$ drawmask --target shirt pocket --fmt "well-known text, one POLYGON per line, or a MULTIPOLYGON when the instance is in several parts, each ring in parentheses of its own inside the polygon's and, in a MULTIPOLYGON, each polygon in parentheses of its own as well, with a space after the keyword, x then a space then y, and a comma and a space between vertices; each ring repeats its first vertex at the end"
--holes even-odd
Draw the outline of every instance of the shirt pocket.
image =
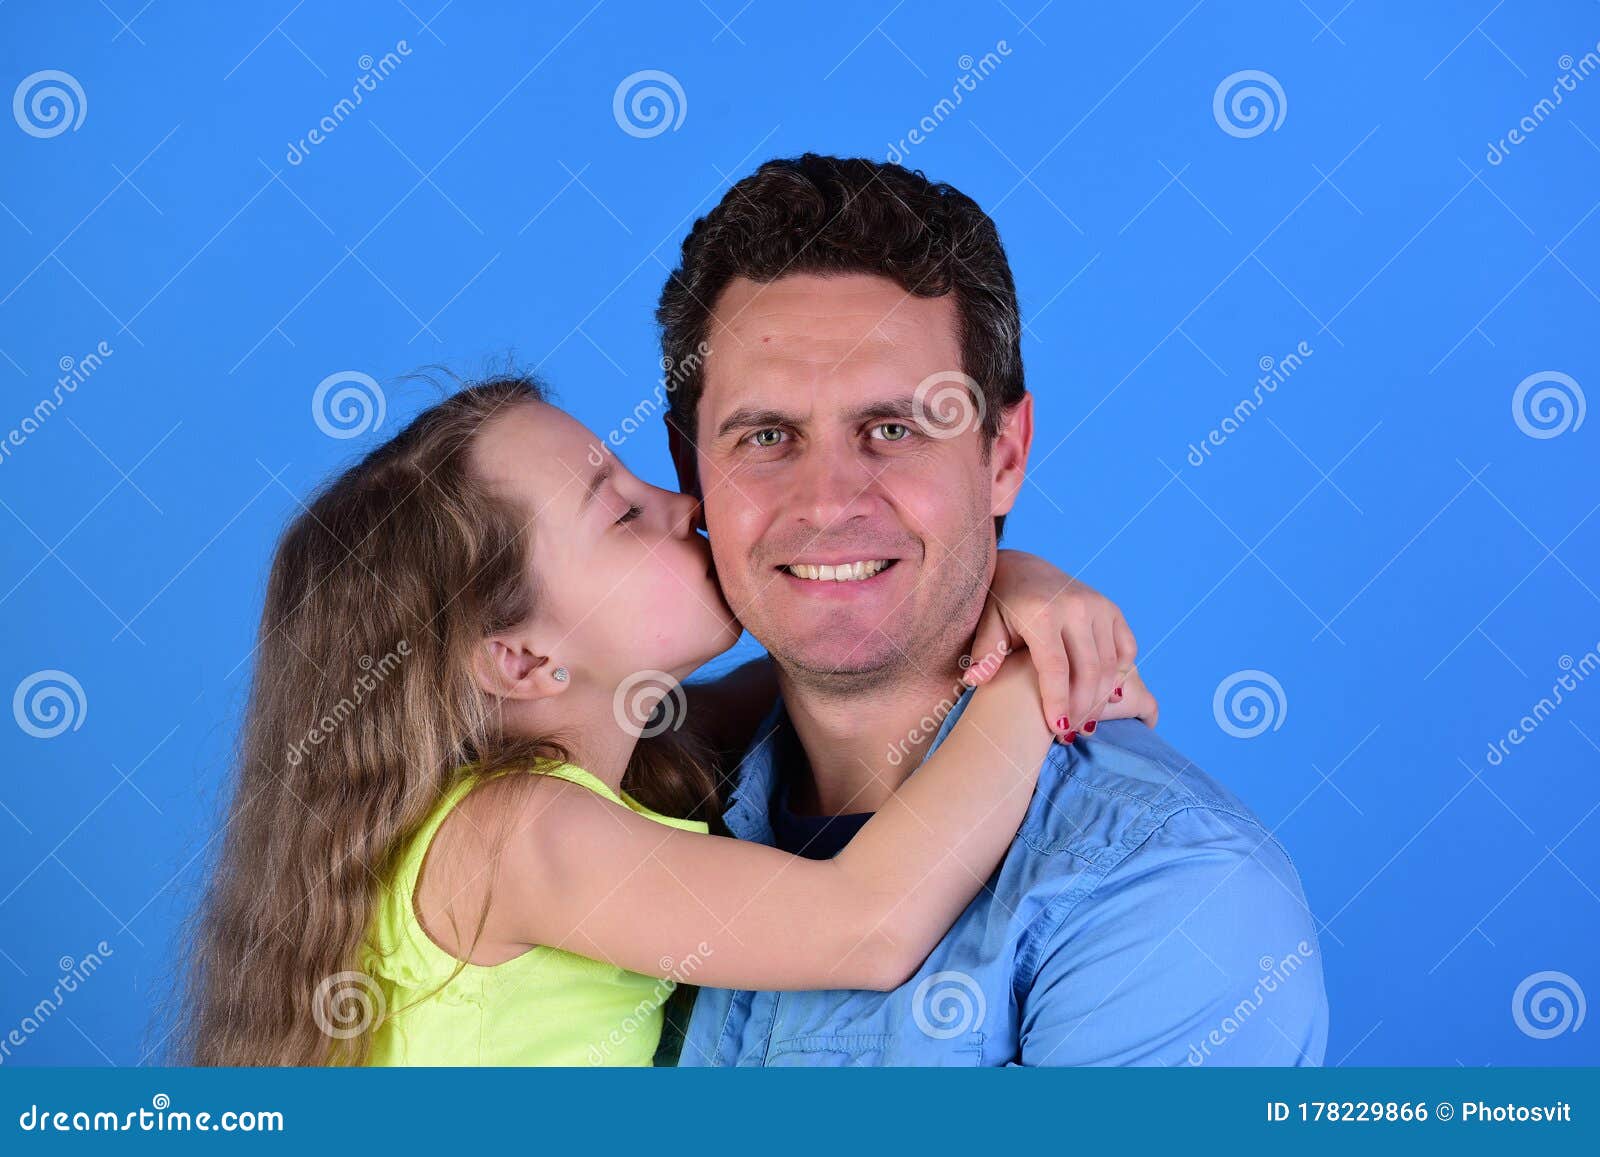
POLYGON ((984 1034, 977 1030, 942 1039, 930 1039, 919 1032, 910 1037, 891 1034, 835 1034, 800 1036, 774 1042, 767 1056, 766 1067, 976 1067, 982 1064, 984 1034))

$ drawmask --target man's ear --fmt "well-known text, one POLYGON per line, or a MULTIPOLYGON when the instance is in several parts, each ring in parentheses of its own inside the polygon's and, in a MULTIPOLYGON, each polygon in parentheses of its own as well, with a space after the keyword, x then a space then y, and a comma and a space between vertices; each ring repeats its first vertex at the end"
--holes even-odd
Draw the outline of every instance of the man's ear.
POLYGON ((474 676, 480 688, 491 697, 502 700, 533 701, 561 693, 568 684, 567 680, 556 681, 553 674, 557 667, 548 657, 540 654, 521 636, 506 634, 488 639, 481 643, 474 659, 474 676))
POLYGON ((992 474, 992 515, 1008 514, 1024 481, 1027 460, 1033 435, 1032 406, 1032 393, 1024 393, 1022 399, 1005 412, 1001 426, 991 446, 989 463, 992 474))
POLYGON ((703 500, 698 477, 697 451, 694 441, 688 437, 669 413, 666 420, 670 451, 678 477, 681 492, 703 500))

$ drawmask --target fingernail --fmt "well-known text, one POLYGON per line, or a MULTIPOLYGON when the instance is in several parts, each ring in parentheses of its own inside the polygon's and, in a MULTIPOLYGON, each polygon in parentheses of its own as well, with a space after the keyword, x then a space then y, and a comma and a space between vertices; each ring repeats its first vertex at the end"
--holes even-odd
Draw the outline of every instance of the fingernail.
POLYGON ((1084 735, 1093 734, 1097 725, 1097 721, 1091 720, 1084 725, 1083 729, 1084 735))
POLYGON ((1055 721, 1054 728, 1060 732, 1067 732, 1070 728, 1070 720, 1064 715, 1055 721))
POLYGON ((1069 745, 1073 743, 1076 739, 1078 734, 1076 731, 1068 731, 1065 736, 1063 742, 1069 745))
POLYGON ((1117 699, 1121 699, 1123 696, 1123 688, 1119 686, 1114 689, 1113 696, 1117 699))

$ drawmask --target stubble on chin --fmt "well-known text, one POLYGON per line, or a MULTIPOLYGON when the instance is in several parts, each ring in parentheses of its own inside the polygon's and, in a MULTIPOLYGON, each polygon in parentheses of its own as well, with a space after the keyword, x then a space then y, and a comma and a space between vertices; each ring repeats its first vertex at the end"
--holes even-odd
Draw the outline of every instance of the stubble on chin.
POLYGON ((959 591, 939 606, 907 614, 898 625, 904 629, 891 636, 886 625, 853 639, 832 640, 830 644, 814 638, 786 637, 779 631, 752 630, 794 687, 830 699, 874 697, 916 685, 960 679, 960 656, 971 639, 986 594, 982 583, 963 572, 959 591))
POLYGON ((856 651, 835 662, 830 662, 823 656, 790 649, 769 650, 778 666, 795 687, 827 699, 853 698, 897 685, 908 675, 916 674, 905 656, 890 644, 878 644, 883 649, 876 656, 856 651))

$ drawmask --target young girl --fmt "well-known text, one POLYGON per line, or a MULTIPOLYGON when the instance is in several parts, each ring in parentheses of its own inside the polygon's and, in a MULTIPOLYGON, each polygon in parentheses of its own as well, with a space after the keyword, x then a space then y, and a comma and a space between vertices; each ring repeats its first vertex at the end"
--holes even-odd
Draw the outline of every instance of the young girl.
MULTIPOLYGON (((693 498, 644 485, 610 457, 595 471, 592 435, 523 378, 501 378, 468 388, 436 405, 321 491, 283 535, 271 569, 234 799, 195 950, 187 1051, 200 1064, 649 1064, 661 1030, 661 1003, 673 980, 742 988, 894 988, 910 977, 1002 858, 1019 826, 1052 735, 1028 658, 1006 658, 980 685, 947 739, 833 860, 814 861, 707 833, 717 813, 713 772, 675 722, 730 744, 771 701, 770 691, 720 687, 684 700, 676 682, 737 642, 741 630, 716 586, 693 498)), ((1071 653, 1127 629, 1110 603, 1079 587, 1040 616, 1071 653)), ((1096 669, 1076 664, 1072 681, 1106 689, 1101 717, 1150 713, 1154 704, 1133 676, 1119 697, 1108 690, 1133 664, 1127 649, 1096 669)))

